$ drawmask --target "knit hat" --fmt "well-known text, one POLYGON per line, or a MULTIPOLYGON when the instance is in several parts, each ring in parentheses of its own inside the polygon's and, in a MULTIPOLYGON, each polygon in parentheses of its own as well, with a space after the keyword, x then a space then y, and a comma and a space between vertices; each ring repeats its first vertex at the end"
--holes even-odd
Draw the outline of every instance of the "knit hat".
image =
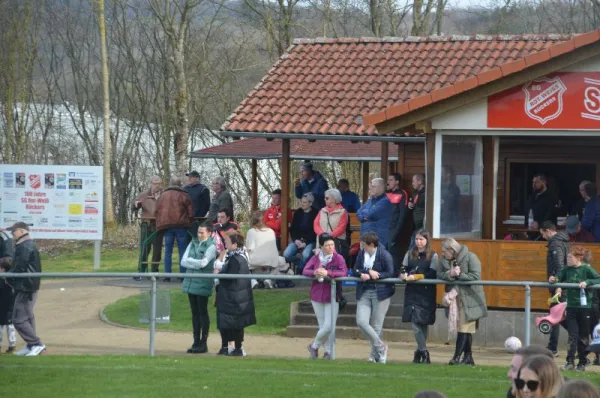
POLYGON ((304 170, 311 172, 313 171, 313 164, 310 162, 305 162, 301 167, 301 171, 304 170))

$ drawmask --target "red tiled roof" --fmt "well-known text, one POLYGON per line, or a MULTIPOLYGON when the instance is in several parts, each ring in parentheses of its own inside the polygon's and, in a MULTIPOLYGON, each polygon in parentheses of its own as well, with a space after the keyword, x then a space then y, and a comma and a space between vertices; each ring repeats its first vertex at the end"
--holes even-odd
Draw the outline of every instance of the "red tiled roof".
MULTIPOLYGON (((381 161, 381 142, 366 143, 362 142, 354 143, 347 141, 339 141, 331 142, 331 145, 324 145, 324 141, 310 142, 306 140, 291 140, 290 147, 290 159, 331 160, 338 160, 367 161, 376 162, 381 161)), ((230 158, 253 159, 276 159, 281 158, 282 150, 281 140, 268 141, 261 138, 250 138, 230 142, 220 145, 191 152, 190 156, 194 158, 230 158)), ((389 145, 389 160, 394 161, 398 159, 397 145, 389 145)))
POLYGON ((251 91, 220 129, 225 132, 289 133, 296 134, 376 135, 375 126, 364 124, 361 115, 370 115, 390 109, 398 115, 432 102, 432 92, 439 98, 456 93, 457 87, 468 89, 487 79, 495 78, 501 65, 519 70, 529 65, 524 59, 543 61, 549 57, 549 47, 556 53, 567 51, 557 43, 572 42, 584 36, 538 35, 519 35, 521 36, 428 37, 295 40, 288 53, 284 54, 255 88, 251 91))
POLYGON ((493 68, 483 69, 474 75, 467 78, 456 81, 452 84, 446 85, 404 101, 400 104, 378 112, 372 112, 364 115, 365 124, 370 125, 378 124, 426 106, 499 79, 506 76, 572 51, 580 47, 600 41, 600 29, 575 36, 568 40, 557 43, 549 41, 542 49, 521 56, 516 59, 505 59, 504 62, 495 64, 493 68))

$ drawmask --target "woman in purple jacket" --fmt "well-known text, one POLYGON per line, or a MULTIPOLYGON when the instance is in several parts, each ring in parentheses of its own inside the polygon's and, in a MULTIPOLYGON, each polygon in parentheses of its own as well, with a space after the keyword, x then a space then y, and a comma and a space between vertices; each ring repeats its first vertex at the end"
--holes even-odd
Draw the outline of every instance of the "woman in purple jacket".
POLYGON ((327 277, 332 278, 343 277, 347 275, 348 271, 343 257, 339 254, 335 252, 335 245, 334 238, 328 234, 323 234, 319 236, 320 250, 308 262, 303 270, 303 275, 317 278, 312 284, 310 293, 312 305, 318 321, 319 329, 314 341, 308 347, 311 359, 317 359, 319 347, 323 344, 325 352, 322 359, 331 360, 330 351, 329 336, 334 326, 332 323, 332 310, 336 320, 337 318, 341 293, 336 291, 336 302, 334 307, 331 303, 331 283, 323 279, 327 277))

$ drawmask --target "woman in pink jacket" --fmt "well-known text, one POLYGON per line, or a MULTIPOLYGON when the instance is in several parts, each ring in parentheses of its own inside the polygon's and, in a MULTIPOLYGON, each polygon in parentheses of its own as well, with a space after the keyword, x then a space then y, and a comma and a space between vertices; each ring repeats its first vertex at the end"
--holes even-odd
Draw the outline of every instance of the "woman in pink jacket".
POLYGON ((308 347, 311 359, 317 359, 319 347, 324 345, 324 352, 323 359, 330 360, 330 351, 329 336, 335 325, 332 321, 332 310, 336 320, 338 313, 339 305, 338 303, 341 296, 341 290, 336 291, 336 301, 335 305, 331 305, 331 283, 324 278, 332 278, 343 277, 347 275, 348 271, 343 257, 335 251, 335 245, 334 238, 328 234, 323 234, 318 237, 320 247, 319 251, 309 260, 303 270, 303 275, 317 278, 312 284, 310 293, 312 305, 318 321, 319 329, 314 341, 308 347))

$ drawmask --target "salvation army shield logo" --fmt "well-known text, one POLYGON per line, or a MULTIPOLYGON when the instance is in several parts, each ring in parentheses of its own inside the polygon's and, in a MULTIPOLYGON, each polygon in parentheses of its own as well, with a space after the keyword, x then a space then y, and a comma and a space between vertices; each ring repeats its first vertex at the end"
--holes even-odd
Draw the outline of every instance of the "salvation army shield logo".
POLYGON ((563 95, 567 88, 559 77, 549 78, 543 77, 531 81, 522 88, 525 94, 525 112, 531 118, 538 121, 543 125, 549 121, 558 117, 563 112, 563 95))
POLYGON ((31 175, 29 175, 29 179, 31 188, 36 189, 40 188, 41 186, 41 175, 33 174, 31 175))

